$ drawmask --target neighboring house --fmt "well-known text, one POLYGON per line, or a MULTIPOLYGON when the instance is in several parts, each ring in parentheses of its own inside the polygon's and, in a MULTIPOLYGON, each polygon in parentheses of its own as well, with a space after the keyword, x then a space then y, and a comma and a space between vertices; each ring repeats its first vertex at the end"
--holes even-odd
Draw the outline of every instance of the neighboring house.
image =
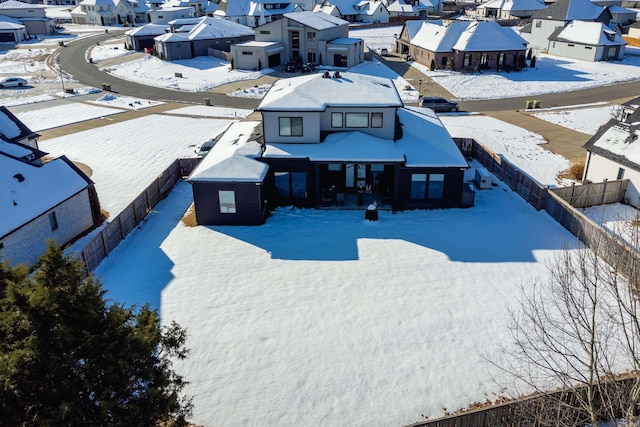
POLYGON ((134 6, 127 0, 113 0, 114 6, 115 7, 114 12, 117 24, 132 25, 136 22, 137 15, 134 6))
POLYGON ((532 22, 524 26, 520 32, 521 36, 526 39, 530 47, 535 49, 547 51, 549 45, 549 39, 553 34, 557 34, 557 29, 564 27, 573 21, 599 22, 608 26, 612 18, 611 14, 607 8, 595 4, 588 0, 559 0, 544 9, 534 13, 532 16, 532 22))
POLYGON ((8 0, 0 3, 0 15, 19 20, 20 24, 24 25, 27 33, 33 36, 40 34, 45 35, 50 35, 55 33, 55 20, 46 16, 44 5, 29 4, 14 0, 8 0))
POLYGON ((473 14, 476 18, 489 18, 501 20, 518 19, 527 18, 531 17, 534 12, 541 10, 545 8, 545 3, 541 0, 490 0, 479 5, 473 14))
POLYGON ((371 0, 323 0, 320 4, 316 5, 313 10, 315 12, 323 12, 342 19, 352 23, 388 23, 390 14, 383 2, 371 0))
POLYGON ((47 239, 52 239, 59 245, 64 245, 94 226, 100 215, 99 205, 93 184, 89 178, 64 157, 42 163, 40 159, 44 154, 37 149, 37 134, 32 132, 4 107, 0 108, 0 255, 12 264, 22 263, 33 267, 41 254, 45 252, 47 239))
POLYGON ((622 26, 626 26, 636 22, 638 11, 614 5, 607 7, 612 16, 611 22, 618 24, 622 26))
MULTIPOLYGON (((635 22, 629 26, 627 37, 634 39, 640 39, 640 22, 635 22)), ((636 46, 639 44, 635 44, 636 46)))
POLYGON ((390 17, 413 17, 425 19, 430 15, 436 15, 442 12, 444 2, 439 0, 398 0, 387 6, 386 6, 390 17))
POLYGON ((170 0, 165 2, 164 7, 191 7, 194 12, 194 17, 200 17, 206 15, 205 11, 208 2, 205 0, 170 0))
POLYGON ((548 53, 552 55, 588 61, 622 60, 624 56, 626 43, 618 33, 599 22, 573 21, 550 36, 549 41, 548 53))
POLYGON ((148 11, 149 19, 152 24, 163 25, 168 25, 169 22, 179 19, 194 18, 194 12, 192 7, 187 6, 183 7, 165 7, 157 9, 151 9, 148 11))
POLYGON ((135 24, 141 23, 145 23, 149 22, 149 18, 148 13, 149 9, 150 9, 148 4, 142 0, 128 0, 132 6, 134 11, 135 19, 135 24))
POLYGON ((232 44, 254 41, 254 29, 225 19, 205 17, 196 18, 198 22, 194 24, 191 19, 172 21, 169 25, 175 32, 164 34, 155 38, 155 50, 162 59, 167 60, 187 59, 197 56, 205 56, 211 54, 210 49, 222 52, 230 52, 232 44))
POLYGON ((526 49, 526 41, 509 28, 502 27, 494 21, 474 22, 457 21, 445 26, 434 21, 422 21, 420 29, 416 31, 416 24, 408 22, 404 25, 400 35, 396 41, 396 48, 398 53, 405 55, 426 66, 437 69, 470 70, 474 71, 484 69, 517 69, 522 67, 525 61, 526 49))
POLYGON ((341 19, 319 12, 304 11, 285 14, 282 19, 255 28, 255 43, 249 43, 234 45, 231 50, 234 68, 245 69, 259 69, 277 66, 284 62, 291 60, 301 63, 306 62, 328 66, 346 68, 354 66, 364 61, 364 47, 362 39, 348 38, 349 28, 349 23, 341 19))
POLYGON ((256 27, 282 18, 284 14, 303 10, 300 6, 292 2, 284 0, 221 0, 213 16, 229 19, 234 22, 251 27, 256 27))
POLYGON ((314 74, 276 81, 257 109, 262 115, 262 122, 241 122, 232 125, 188 178, 193 190, 196 217, 199 224, 261 224, 269 210, 277 206, 291 206, 314 208, 336 204, 363 210, 365 205, 375 202, 380 208, 393 210, 456 207, 463 206, 464 172, 469 165, 436 115, 429 109, 405 108, 392 80, 359 74, 346 73, 324 79, 323 74, 314 74))
POLYGON ((22 41, 29 38, 29 36, 24 25, 22 25, 20 20, 2 15, 0 15, 0 43, 14 43, 22 41))
POLYGON ((587 152, 583 181, 588 182, 601 182, 606 180, 629 179, 625 197, 625 202, 639 209, 640 207, 640 98, 636 98, 622 105, 619 117, 611 119, 596 132, 584 146, 587 152))
POLYGON ((102 25, 106 26, 115 24, 117 20, 115 11, 116 7, 113 0, 84 0, 80 2, 78 7, 71 12, 72 22, 76 24, 85 24, 102 25))
POLYGON ((148 24, 146 25, 140 26, 130 30, 125 33, 125 47, 132 50, 141 51, 145 49, 154 47, 155 43, 154 38, 167 33, 169 26, 167 25, 148 24))

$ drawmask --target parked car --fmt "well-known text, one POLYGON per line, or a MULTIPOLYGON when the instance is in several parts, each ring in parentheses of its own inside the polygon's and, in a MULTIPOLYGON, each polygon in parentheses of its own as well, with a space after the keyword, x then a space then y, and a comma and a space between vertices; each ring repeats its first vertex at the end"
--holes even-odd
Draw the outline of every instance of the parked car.
POLYGON ((388 56, 389 52, 388 54, 388 49, 386 48, 382 48, 380 51, 380 55, 383 56, 388 56))
POLYGON ((444 98, 440 97, 421 97, 419 106, 429 108, 437 112, 454 112, 459 110, 459 106, 457 102, 448 100, 444 98))
POLYGON ((311 73, 313 70, 313 64, 309 63, 302 65, 301 70, 302 73, 311 73))
POLYGON ((294 61, 288 61, 284 66, 284 71, 289 72, 293 72, 297 71, 298 68, 298 64, 294 61))
POLYGON ((27 81, 25 79, 18 77, 6 77, 1 79, 0 80, 0 88, 11 87, 23 87, 27 85, 27 81))

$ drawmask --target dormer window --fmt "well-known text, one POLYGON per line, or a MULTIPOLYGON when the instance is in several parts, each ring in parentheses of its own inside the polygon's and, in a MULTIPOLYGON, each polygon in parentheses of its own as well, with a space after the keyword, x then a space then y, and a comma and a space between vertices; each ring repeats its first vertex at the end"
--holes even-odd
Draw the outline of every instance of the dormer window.
POLYGON ((615 40, 615 35, 614 33, 606 32, 605 31, 605 35, 608 40, 612 42, 615 40))

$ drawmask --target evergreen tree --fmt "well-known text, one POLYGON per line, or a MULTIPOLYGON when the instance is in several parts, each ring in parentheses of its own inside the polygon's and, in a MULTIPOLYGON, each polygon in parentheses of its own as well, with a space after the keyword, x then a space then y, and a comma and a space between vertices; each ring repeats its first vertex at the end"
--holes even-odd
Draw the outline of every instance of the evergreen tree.
POLYGON ((0 425, 46 426, 154 426, 161 422, 171 425, 183 425, 191 409, 191 402, 179 395, 186 382, 172 370, 171 358, 183 359, 187 356, 185 331, 174 323, 163 329, 157 312, 145 306, 136 311, 118 304, 108 304, 101 284, 93 276, 85 277, 81 264, 50 243, 35 272, 29 276, 24 267, 11 267, 6 263, 0 263, 0 425))

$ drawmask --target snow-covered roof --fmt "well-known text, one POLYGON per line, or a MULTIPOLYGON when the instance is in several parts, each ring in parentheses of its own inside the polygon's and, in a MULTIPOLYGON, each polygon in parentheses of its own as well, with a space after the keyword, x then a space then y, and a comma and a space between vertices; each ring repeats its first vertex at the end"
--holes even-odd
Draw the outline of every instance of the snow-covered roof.
POLYGON ((407 4, 401 1, 397 1, 386 7, 389 12, 406 13, 410 13, 420 11, 426 9, 426 6, 419 4, 414 6, 413 4, 407 4))
POLYGON ((238 43, 237 42, 236 46, 241 47, 260 47, 264 48, 276 45, 281 45, 281 43, 279 42, 273 42, 251 41, 246 41, 248 42, 238 43))
POLYGON ((528 42, 512 30, 501 26, 497 23, 493 21, 485 21, 483 22, 473 22, 469 23, 467 28, 461 33, 457 41, 453 46, 453 50, 464 51, 497 51, 524 50, 528 42))
POLYGON ((145 24, 147 25, 139 26, 127 31, 125 34, 127 35, 134 36, 161 35, 166 33, 169 27, 168 25, 156 24, 145 24))
POLYGON ((79 3, 81 5, 100 5, 115 6, 114 2, 111 0, 84 0, 79 3))
POLYGON ((378 7, 382 7, 381 3, 376 1, 358 0, 328 0, 328 3, 334 6, 339 10, 340 14, 344 16, 349 15, 371 15, 375 12, 378 7))
POLYGON ((268 165, 255 159, 261 155, 262 149, 260 143, 256 141, 260 135, 262 127, 259 121, 234 122, 221 137, 191 174, 188 180, 198 182, 206 181, 225 182, 262 182, 268 170, 268 165))
POLYGON ((470 23, 465 22, 455 21, 446 26, 439 23, 428 21, 424 21, 410 42, 417 46, 433 52, 450 52, 462 33, 470 23))
POLYGON ((557 1, 544 9, 538 11, 533 14, 532 18, 564 21, 581 20, 596 20, 604 12, 605 8, 597 5, 588 0, 557 0, 557 1))
POLYGON ((340 26, 346 26, 350 23, 344 20, 322 12, 303 11, 299 12, 286 13, 284 16, 289 19, 319 31, 340 26))
POLYGON ((328 106, 355 107, 367 106, 384 107, 401 107, 403 103, 392 81, 384 78, 346 72, 341 74, 341 78, 324 78, 321 73, 279 80, 275 82, 263 99, 258 109, 264 111, 286 111, 290 110, 307 111, 324 111, 328 106))
POLYGON ((572 21, 560 31, 554 40, 559 40, 597 46, 623 45, 627 43, 615 32, 600 22, 572 21))
POLYGON ((0 137, 10 142, 18 142, 23 139, 32 137, 37 135, 28 128, 12 113, 4 106, 0 106, 0 137))
POLYGON ((0 9, 27 9, 44 8, 44 6, 42 5, 27 3, 22 2, 15 0, 8 0, 0 3, 0 9))
POLYGON ((0 153, 0 219, 0 237, 7 235, 24 224, 38 217, 88 186, 88 182, 69 164, 62 157, 38 166, 20 161, 0 153))
POLYGON ((290 143, 266 144, 264 158, 307 158, 311 161, 330 162, 350 161, 357 162, 388 162, 403 163, 405 159, 404 152, 393 140, 380 138, 360 131, 340 132, 329 134, 322 143, 313 144, 305 143, 294 144, 290 143))
POLYGON ((254 30, 244 25, 226 19, 218 18, 206 17, 190 31, 188 37, 191 40, 213 39, 238 37, 254 35, 254 30))
POLYGON ((8 142, 1 138, 0 139, 0 152, 17 158, 24 158, 28 156, 33 153, 33 151, 21 145, 8 142))
POLYGON ((640 128, 637 123, 629 124, 612 120, 609 124, 602 128, 590 141, 585 144, 585 148, 604 157, 609 158, 619 163, 633 168, 640 171, 640 128))
POLYGON ((637 15, 638 11, 634 10, 616 5, 613 5, 608 7, 609 11, 613 14, 632 14, 637 15))
POLYGON ((282 8, 277 7, 271 8, 265 8, 263 4, 275 4, 279 6, 285 4, 277 1, 252 1, 250 4, 249 11, 247 14, 247 16, 257 17, 275 15, 282 15, 286 13, 291 13, 302 10, 297 4, 293 3, 286 3, 286 6, 282 8))
POLYGON ((15 30, 24 29, 27 28, 23 25, 22 25, 20 21, 14 18, 9 17, 4 15, 0 15, 0 29, 6 29, 15 30))
POLYGON ((478 8, 491 8, 514 12, 519 11, 532 11, 541 10, 546 7, 543 1, 539 0, 489 0, 489 1, 478 6, 478 8))
POLYGON ((154 41, 158 41, 166 43, 169 42, 187 42, 189 41, 188 37, 184 34, 174 33, 168 33, 154 37, 154 41))
POLYGON ((340 37, 342 38, 338 38, 334 39, 327 43, 327 47, 331 46, 332 45, 352 45, 357 44, 357 43, 362 41, 362 39, 356 38, 352 38, 340 37))
POLYGON ((406 159, 406 167, 454 167, 467 168, 468 164, 437 115, 430 109, 416 107, 412 108, 398 109, 398 117, 402 127, 403 137, 397 141, 397 145, 404 151, 406 159))

